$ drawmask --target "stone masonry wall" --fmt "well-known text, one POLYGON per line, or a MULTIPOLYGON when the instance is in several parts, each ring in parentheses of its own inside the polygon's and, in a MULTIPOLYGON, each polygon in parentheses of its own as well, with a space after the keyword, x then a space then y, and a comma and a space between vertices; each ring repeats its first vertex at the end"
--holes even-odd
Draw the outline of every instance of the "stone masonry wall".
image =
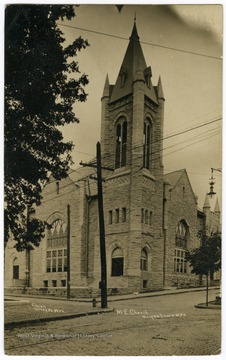
MULTIPOLYGON (((101 120, 105 122, 104 139, 101 139, 103 145, 101 144, 103 148, 103 152, 102 165, 108 166, 114 168, 115 168, 115 142, 116 124, 118 119, 122 116, 126 117, 127 123, 127 164, 126 168, 128 169, 131 162, 130 153, 131 155, 131 139, 132 113, 131 108, 132 100, 131 96, 117 102, 113 104, 105 104, 105 108, 104 113, 107 118, 101 120)), ((108 176, 110 172, 102 172, 108 176)))
POLYGON ((189 227, 189 237, 187 245, 188 250, 199 246, 199 241, 197 235, 197 207, 196 200, 190 185, 189 181, 185 172, 184 171, 176 185, 171 190, 169 194, 168 203, 168 217, 166 234, 166 265, 165 269, 166 273, 166 285, 170 286, 182 283, 182 284, 187 283, 187 284, 191 283, 195 284, 197 278, 194 274, 191 274, 191 268, 187 265, 187 273, 180 273, 174 272, 174 262, 175 240, 176 229, 177 225, 180 220, 185 220, 185 221, 189 227))
MULTIPOLYGON (((84 274, 83 261, 84 263, 84 256, 82 252, 84 253, 84 205, 85 207, 84 198, 84 186, 77 187, 68 177, 60 182, 59 187, 59 195, 56 190, 56 182, 52 181, 47 185, 43 191, 43 198, 44 200, 41 206, 36 208, 36 216, 43 220, 47 221, 50 225, 56 219, 61 218, 67 225, 67 204, 70 204, 70 251, 71 273, 71 286, 84 286, 85 284, 82 278, 84 274)), ((61 286, 62 280, 66 280, 67 276, 66 272, 47 273, 46 270, 47 229, 46 234, 39 247, 31 251, 31 286, 36 287, 44 287, 44 280, 48 281, 50 288, 53 280, 57 280, 57 286, 61 286)))
POLYGON ((4 260, 5 264, 4 281, 4 286, 8 288, 9 287, 17 286, 20 287, 24 287, 26 284, 26 276, 25 271, 27 270, 26 257, 26 253, 25 251, 21 252, 18 252, 14 247, 16 243, 13 239, 11 235, 10 237, 5 250, 4 260), (13 279, 13 266, 15 263, 16 260, 19 266, 19 279, 13 279))

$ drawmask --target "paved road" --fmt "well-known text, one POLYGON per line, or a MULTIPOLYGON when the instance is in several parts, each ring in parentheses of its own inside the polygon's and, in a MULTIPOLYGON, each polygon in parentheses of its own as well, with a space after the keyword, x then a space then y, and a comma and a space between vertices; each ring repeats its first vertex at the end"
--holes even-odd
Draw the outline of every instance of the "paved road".
MULTIPOLYGON (((195 303, 205 302, 205 291, 191 293, 123 301, 118 301, 110 304, 115 307, 115 312, 67 320, 56 321, 42 324, 25 326, 6 331, 5 336, 5 354, 10 355, 68 355, 72 356, 87 355, 119 355, 123 356, 142 355, 154 356, 159 355, 212 355, 219 354, 221 345, 220 336, 220 311, 216 309, 199 309, 194 307, 195 303)), ((216 291, 211 290, 210 295, 210 300, 215 298, 216 291)))

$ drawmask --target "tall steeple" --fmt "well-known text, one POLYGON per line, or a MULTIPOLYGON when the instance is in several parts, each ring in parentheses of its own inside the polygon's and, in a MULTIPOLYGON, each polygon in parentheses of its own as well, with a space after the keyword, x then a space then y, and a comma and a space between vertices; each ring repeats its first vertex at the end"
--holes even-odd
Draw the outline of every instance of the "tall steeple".
MULTIPOLYGON (((136 19, 134 19, 132 30, 125 53, 115 84, 109 86, 109 81, 106 77, 102 99, 101 134, 101 147, 105 165, 115 169, 113 173, 107 174, 105 185, 105 207, 110 216, 122 219, 121 215, 126 216, 125 227, 109 227, 105 237, 108 245, 115 243, 126 256, 126 274, 122 273, 124 268, 123 263, 120 271, 128 280, 128 286, 135 288, 139 291, 141 284, 140 254, 143 244, 149 244, 147 248, 154 248, 158 255, 153 258, 152 264, 154 271, 148 275, 149 287, 159 288, 162 283, 162 274, 163 268, 161 263, 163 247, 163 234, 161 228, 163 212, 162 205, 163 181, 162 147, 164 115, 164 96, 160 79, 158 86, 152 86, 152 67, 147 66, 141 46, 137 28, 136 19), (154 215, 155 220, 151 225, 150 234, 146 234, 141 219, 142 212, 147 217, 154 215), (127 236, 123 236, 126 228, 127 236), (113 210, 116 205, 117 211, 113 210)), ((114 277, 109 280, 114 281, 114 277)))
POLYGON ((110 84, 107 75, 102 95, 101 138, 102 151, 108 158, 109 163, 108 166, 115 167, 122 167, 122 156, 127 168, 135 168, 135 162, 137 162, 137 167, 142 170, 142 166, 155 176, 159 170, 162 175, 162 141, 158 141, 163 138, 164 108, 164 97, 161 79, 159 79, 157 87, 152 85, 152 71, 151 66, 147 66, 141 45, 137 29, 136 18, 135 18, 127 47, 125 53, 115 84, 110 84), (131 148, 135 148, 137 144, 141 144, 139 151, 144 152, 144 156, 132 155, 131 148), (150 155, 153 151, 159 154, 160 161, 150 155), (145 151, 143 148, 144 136, 146 140, 146 146, 145 151))
POLYGON ((119 73, 110 98, 110 103, 122 98, 123 97, 133 93, 133 83, 136 76, 137 69, 139 63, 139 68, 143 73, 144 77, 147 76, 148 80, 145 93, 151 100, 158 104, 155 92, 153 86, 151 82, 151 68, 147 66, 141 46, 137 29, 136 23, 136 19, 134 19, 134 23, 131 35, 129 39, 129 43, 121 66, 119 73))

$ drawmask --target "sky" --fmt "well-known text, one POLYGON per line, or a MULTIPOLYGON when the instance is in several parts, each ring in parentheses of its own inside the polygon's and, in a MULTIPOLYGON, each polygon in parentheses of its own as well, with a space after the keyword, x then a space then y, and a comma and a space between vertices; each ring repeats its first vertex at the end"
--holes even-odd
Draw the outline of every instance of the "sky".
MULTIPOLYGON (((71 42, 80 35, 89 41, 90 46, 77 55, 81 72, 88 74, 90 83, 86 88, 88 96, 87 102, 75 104, 74 111, 80 120, 80 124, 71 124, 62 129, 65 140, 72 141, 75 145, 72 155, 74 163, 73 168, 79 167, 80 161, 88 161, 96 156, 96 144, 100 139, 101 98, 107 73, 111 84, 115 83, 130 37, 134 21, 135 13, 138 32, 147 65, 152 67, 152 84, 156 86, 160 75, 161 77, 165 99, 164 137, 170 137, 164 140, 163 146, 164 152, 164 173, 186 168, 194 192, 198 197, 198 205, 202 208, 206 194, 209 190, 209 180, 211 173, 211 168, 217 169, 222 168, 222 57, 223 5, 205 4, 142 5, 126 4, 119 13, 115 5, 81 4, 76 10, 76 17, 70 21, 59 21, 59 25, 64 34, 67 43, 71 42)), ((221 203, 221 173, 214 169, 215 189, 221 203)), ((211 205, 215 203, 216 195, 211 201, 211 205)))

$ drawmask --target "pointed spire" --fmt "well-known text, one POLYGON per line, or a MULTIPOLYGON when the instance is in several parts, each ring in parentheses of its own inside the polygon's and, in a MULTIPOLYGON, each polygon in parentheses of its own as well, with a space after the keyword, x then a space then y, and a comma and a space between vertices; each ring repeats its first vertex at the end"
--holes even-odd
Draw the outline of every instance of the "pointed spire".
POLYGON ((136 25, 136 13, 134 19, 134 24, 132 32, 130 38, 130 40, 139 40, 139 37, 136 25))
POLYGON ((138 64, 139 61, 142 72, 147 67, 143 53, 140 43, 136 25, 136 23, 134 20, 134 24, 127 49, 120 69, 117 79, 111 94, 110 101, 111 102, 115 101, 119 99, 132 93, 133 89, 133 83, 138 64))
POLYGON ((207 193, 205 199, 204 203, 203 208, 210 208, 211 206, 210 207, 209 197, 207 193))
POLYGON ((104 87, 102 98, 105 97, 109 97, 109 78, 107 73, 104 87))
POLYGON ((214 211, 214 213, 220 213, 221 211, 220 210, 218 198, 216 200, 214 211))
POLYGON ((158 99, 162 99, 165 100, 162 86, 161 77, 160 75, 159 78, 157 88, 158 99))
MULTIPOLYGON (((136 16, 134 19, 134 23, 128 46, 115 84, 110 95, 110 103, 118 100, 121 98, 133 93, 133 87, 134 79, 138 80, 137 79, 138 74, 137 73, 138 70, 143 72, 142 81, 145 75, 144 73, 147 66, 139 39, 136 23, 136 16)), ((145 88, 146 94, 154 103, 159 104, 150 78, 150 88, 147 84, 145 88)), ((139 80, 141 80, 141 74, 139 74, 139 80)))

